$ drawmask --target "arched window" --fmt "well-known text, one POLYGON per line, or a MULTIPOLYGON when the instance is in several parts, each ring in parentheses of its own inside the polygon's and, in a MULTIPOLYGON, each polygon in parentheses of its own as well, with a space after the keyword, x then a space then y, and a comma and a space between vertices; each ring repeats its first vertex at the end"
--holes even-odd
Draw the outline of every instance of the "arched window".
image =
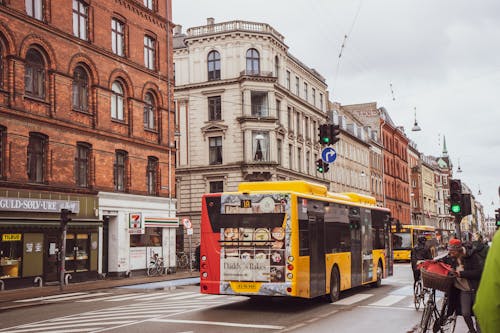
POLYGON ((25 93, 34 97, 41 98, 45 98, 45 64, 44 60, 42 56, 38 51, 34 49, 29 49, 26 56, 25 71, 25 93))
POLYGON ((258 75, 260 72, 260 61, 259 52, 255 49, 252 48, 247 51, 246 56, 246 74, 249 75, 258 75))
POLYGON ((147 92, 149 93, 146 93, 144 103, 145 101, 144 108, 144 128, 149 129, 155 129, 155 102, 153 97, 151 93, 147 92))
POLYGON ((209 81, 214 80, 218 80, 221 78, 220 75, 220 69, 221 65, 220 60, 220 56, 219 52, 215 51, 211 51, 208 55, 208 61, 207 59, 208 69, 208 79, 209 81))
POLYGON ((88 112, 88 91, 89 91, 88 87, 89 83, 87 71, 83 67, 79 66, 74 69, 72 88, 73 99, 73 109, 79 111, 88 112))
POLYGON ((112 89, 111 112, 111 118, 113 119, 120 120, 124 120, 124 91, 122 86, 120 82, 116 81, 112 83, 112 89))

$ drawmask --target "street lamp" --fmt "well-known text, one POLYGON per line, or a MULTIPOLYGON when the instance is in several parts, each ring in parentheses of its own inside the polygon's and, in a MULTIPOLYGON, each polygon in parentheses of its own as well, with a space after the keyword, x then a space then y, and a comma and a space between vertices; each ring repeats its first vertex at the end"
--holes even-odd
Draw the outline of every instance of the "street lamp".
POLYGON ((461 167, 460 166, 460 161, 458 158, 458 162, 457 173, 461 173, 462 171, 461 167))
POLYGON ((414 117, 415 115, 414 121, 414 125, 412 129, 412 131, 421 131, 421 129, 419 125, 418 124, 416 117, 416 107, 414 107, 414 117))

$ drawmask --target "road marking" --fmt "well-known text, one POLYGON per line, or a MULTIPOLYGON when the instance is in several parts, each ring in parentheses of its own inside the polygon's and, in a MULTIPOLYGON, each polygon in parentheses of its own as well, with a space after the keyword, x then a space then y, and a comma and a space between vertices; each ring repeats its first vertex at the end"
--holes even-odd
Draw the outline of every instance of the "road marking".
MULTIPOLYGON (((120 321, 105 322, 91 323, 78 323, 72 322, 65 325, 60 325, 60 323, 51 323, 37 324, 28 326, 24 325, 15 330, 9 331, 10 332, 29 332, 42 331, 39 329, 43 328, 42 332, 48 332, 48 330, 59 329, 64 329, 65 332, 67 327, 71 328, 85 326, 94 326, 93 328, 92 330, 98 329, 94 325, 111 325, 116 324, 121 325, 131 323, 134 321, 128 321, 122 320, 120 321), (57 326, 51 326, 55 324, 57 326)), ((86 330, 90 331, 87 327, 86 330)))
POLYGON ((14 301, 16 302, 23 302, 40 301, 58 298, 69 297, 67 296, 78 295, 86 294, 82 292, 78 292, 76 293, 70 293, 58 295, 49 296, 45 296, 27 299, 20 300, 14 301))
POLYGON ((76 299, 86 298, 96 296, 106 295, 110 294, 105 292, 102 292, 98 293, 89 294, 81 295, 77 295, 75 296, 67 297, 60 299, 55 299, 45 300, 48 302, 55 302, 71 300, 76 299))
POLYGON ((372 297, 375 294, 355 294, 355 295, 342 299, 331 304, 336 305, 350 305, 361 301, 368 298, 372 297))
POLYGON ((397 303, 407 297, 408 296, 400 295, 389 295, 373 303, 368 304, 371 306, 390 306, 396 303, 397 303))
POLYGON ((189 324, 207 325, 224 326, 235 327, 254 328, 269 329, 273 329, 277 330, 285 328, 284 326, 269 325, 249 324, 238 323, 224 322, 200 321, 192 320, 186 320, 164 319, 152 319, 147 321, 158 322, 170 323, 189 324))
POLYGON ((123 297, 129 295, 138 295, 135 293, 129 293, 131 294, 126 294, 116 295, 105 297, 96 298, 85 300, 80 300, 76 302, 95 302, 110 299, 119 297, 123 297))
POLYGON ((182 300, 195 297, 199 297, 199 294, 193 294, 189 295, 179 296, 170 297, 169 300, 182 300))

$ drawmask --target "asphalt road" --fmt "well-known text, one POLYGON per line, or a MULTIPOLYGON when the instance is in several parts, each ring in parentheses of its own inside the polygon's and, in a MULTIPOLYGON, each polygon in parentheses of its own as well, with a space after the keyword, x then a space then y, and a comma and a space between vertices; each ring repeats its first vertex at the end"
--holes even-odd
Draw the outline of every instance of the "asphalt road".
MULTIPOLYGON (((321 299, 308 300, 275 298, 255 299, 240 297, 199 294, 198 285, 170 286, 160 290, 158 286, 139 285, 134 288, 117 288, 47 297, 42 300, 24 300, 34 306, 17 310, 13 310, 0 314, 1 332, 132 332, 213 333, 236 332, 240 333, 261 332, 376 332, 395 333, 408 332, 419 320, 422 312, 414 310, 412 291, 412 275, 408 264, 395 264, 395 276, 384 280, 381 288, 362 287, 343 293, 340 300, 332 305, 321 299)), ((456 333, 461 333, 460 325, 457 325, 456 333)))

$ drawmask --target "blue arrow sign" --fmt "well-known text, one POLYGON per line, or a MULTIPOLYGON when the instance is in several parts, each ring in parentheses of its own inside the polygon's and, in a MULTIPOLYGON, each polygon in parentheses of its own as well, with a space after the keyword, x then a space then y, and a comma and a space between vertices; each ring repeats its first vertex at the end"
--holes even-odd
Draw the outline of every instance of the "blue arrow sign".
POLYGON ((324 148, 322 151, 321 157, 322 155, 322 160, 326 163, 332 163, 336 160, 337 154, 334 148, 328 147, 324 148))

